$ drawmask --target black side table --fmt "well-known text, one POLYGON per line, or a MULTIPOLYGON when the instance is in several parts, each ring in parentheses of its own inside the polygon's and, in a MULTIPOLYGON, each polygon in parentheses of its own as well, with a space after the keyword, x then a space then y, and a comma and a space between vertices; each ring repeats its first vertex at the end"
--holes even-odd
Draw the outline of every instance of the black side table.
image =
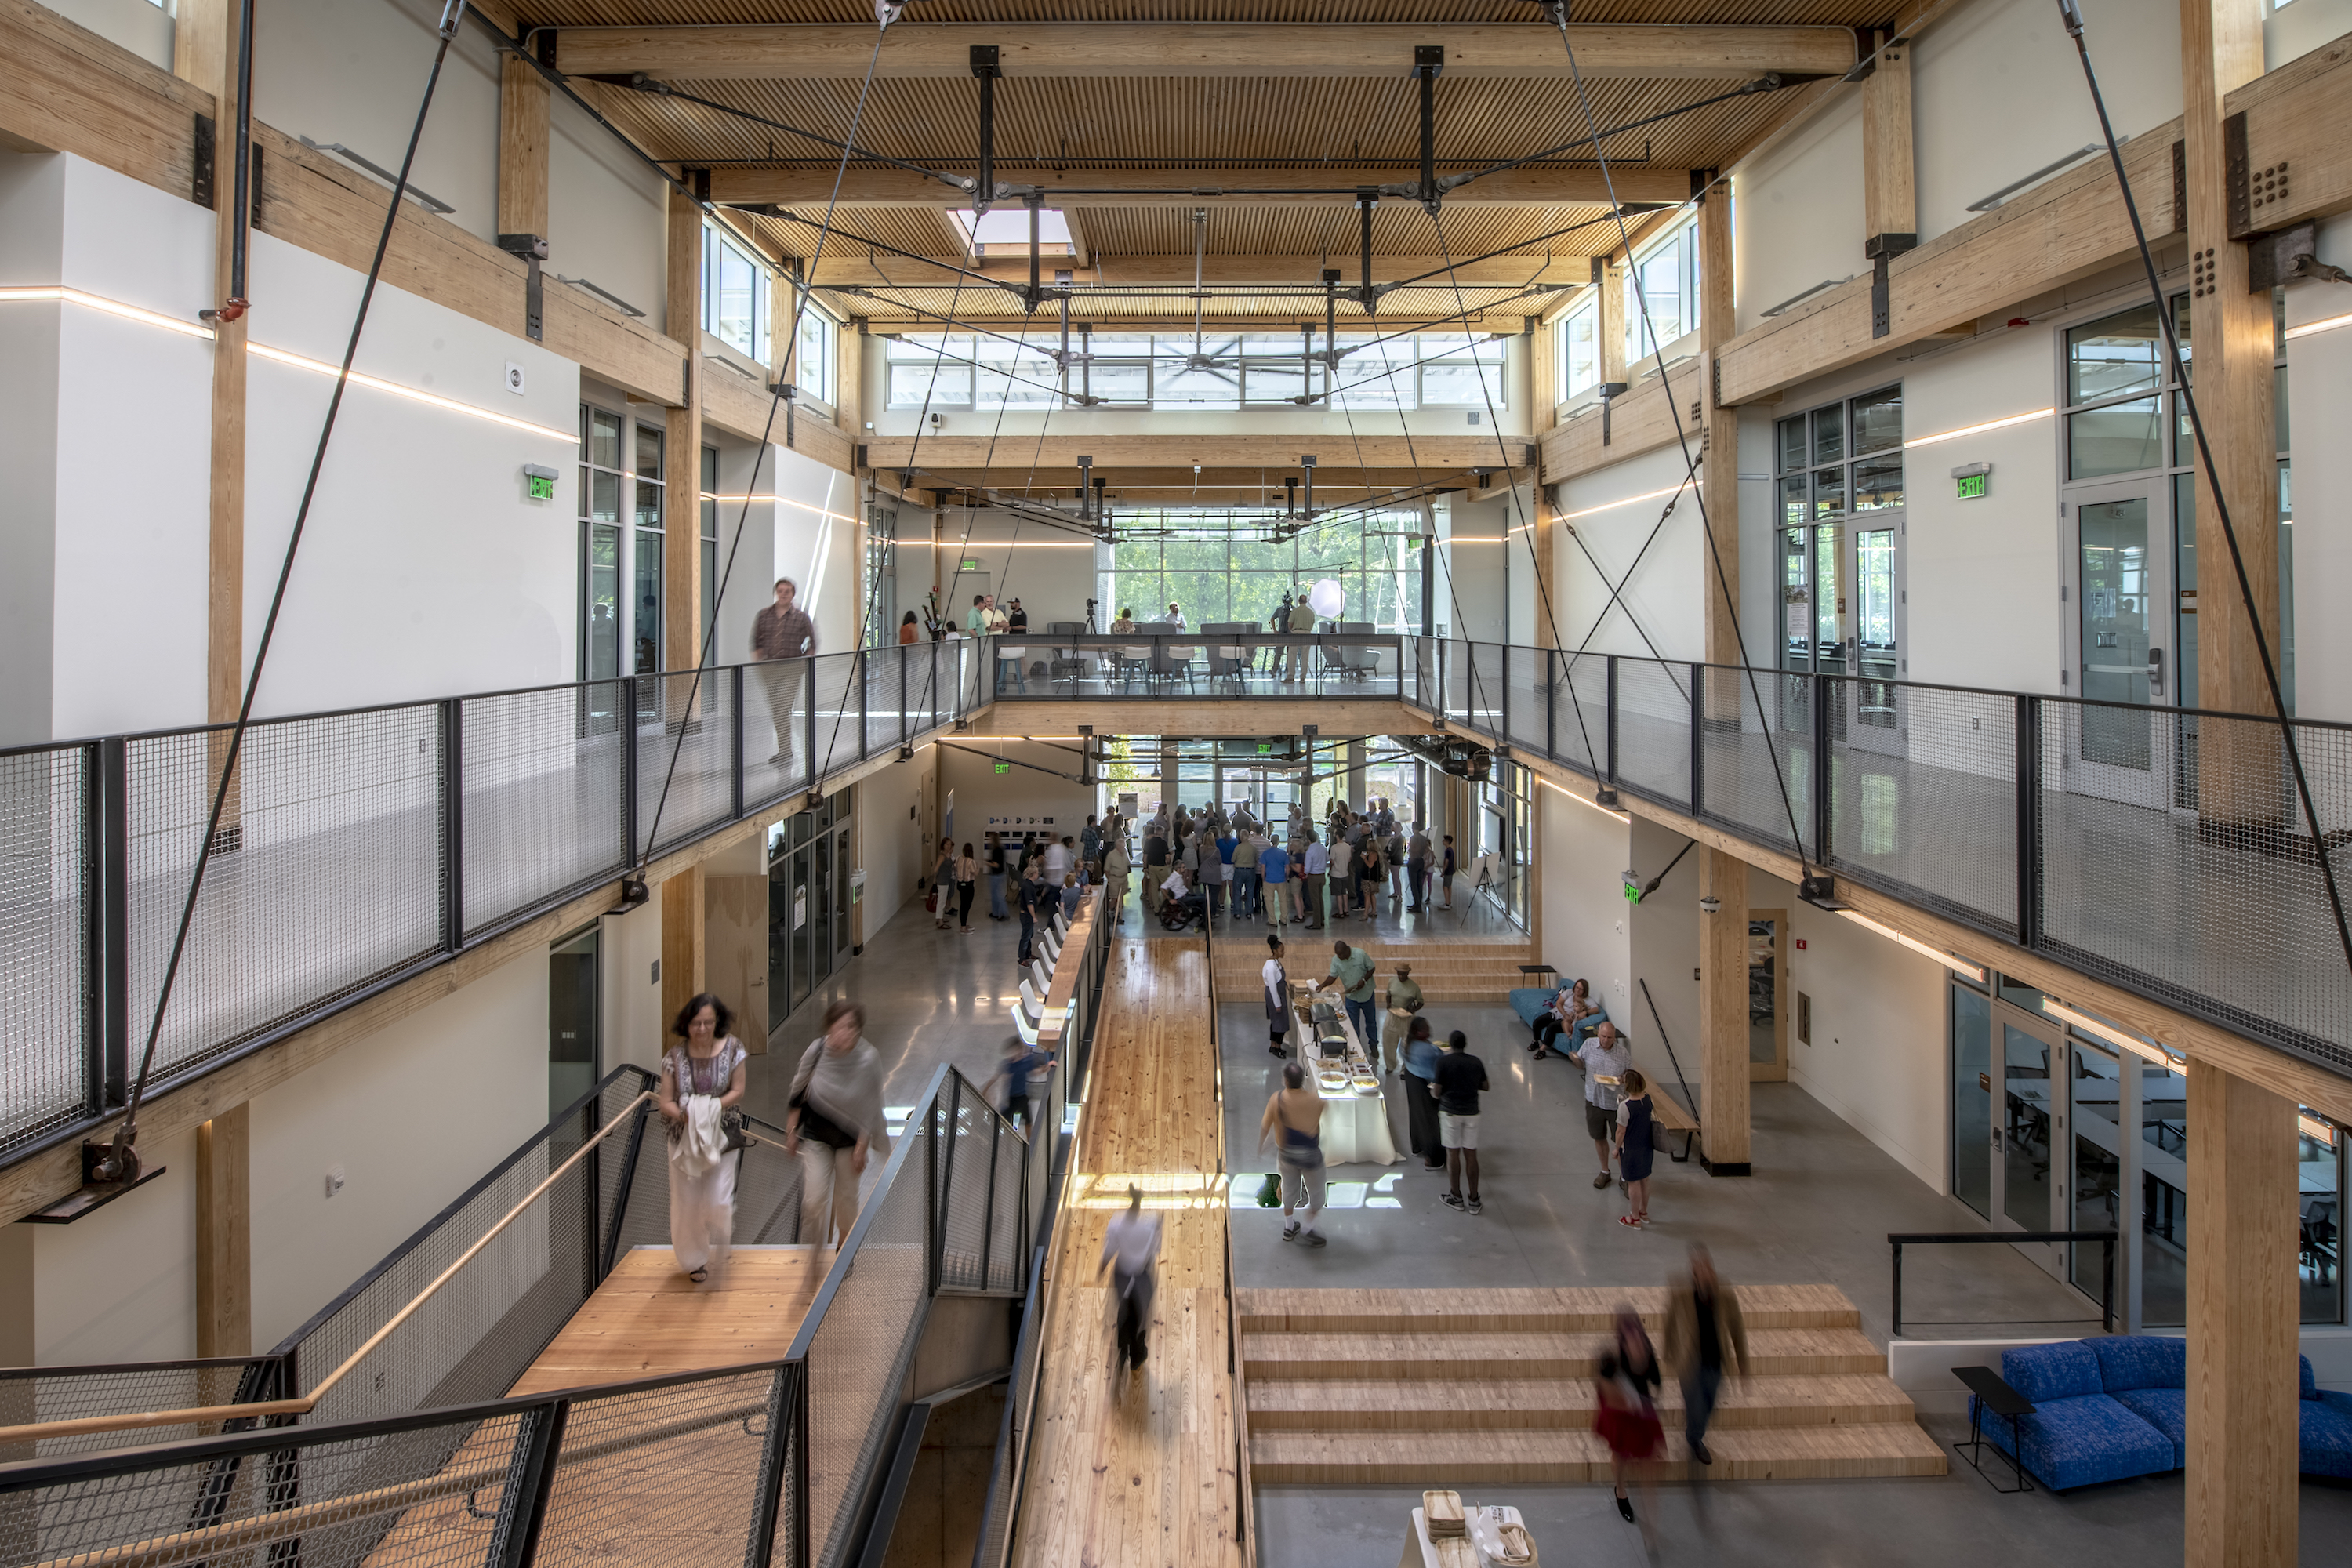
POLYGON ((1971 1404, 1971 1429, 1969 1442, 1954 1444, 1956 1452, 1964 1451, 1969 1462, 1983 1474, 1980 1458, 1983 1441, 1979 1417, 1988 1409, 1996 1416, 2008 1418, 2011 1430, 2011 1459, 2017 1485, 2005 1489, 1993 1485, 1994 1491, 2006 1495, 2036 1489, 2021 1469, 2021 1444, 2017 1425, 2019 1417, 2035 1413, 2037 1407, 1987 1366, 1953 1367, 1953 1375, 1977 1397, 1971 1404))
POLYGON ((1518 973, 1530 975, 1544 973, 1558 973, 1556 967, 1547 963, 1523 963, 1517 966, 1518 973))

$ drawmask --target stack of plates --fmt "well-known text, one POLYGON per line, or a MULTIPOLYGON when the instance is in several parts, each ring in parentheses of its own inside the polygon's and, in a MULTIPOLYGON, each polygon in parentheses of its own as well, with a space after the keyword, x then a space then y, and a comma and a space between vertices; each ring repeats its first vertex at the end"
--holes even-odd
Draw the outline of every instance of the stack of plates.
POLYGON ((1458 1492, 1448 1490, 1428 1490, 1423 1492, 1423 1508, 1428 1533, 1433 1541, 1465 1538, 1467 1533, 1467 1524, 1458 1492))

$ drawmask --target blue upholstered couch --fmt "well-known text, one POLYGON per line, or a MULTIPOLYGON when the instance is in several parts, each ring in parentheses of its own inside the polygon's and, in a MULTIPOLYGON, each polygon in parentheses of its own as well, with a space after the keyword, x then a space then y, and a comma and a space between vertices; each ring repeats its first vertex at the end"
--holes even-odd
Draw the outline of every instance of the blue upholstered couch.
MULTIPOLYGON (((1507 998, 1509 1005, 1521 1022, 1532 1030, 1538 1018, 1549 1007, 1560 992, 1569 989, 1568 984, 1558 986, 1541 986, 1515 988, 1509 991, 1507 998)), ((1595 999, 1596 1014, 1588 1020, 1587 1027, 1593 1027, 1608 1018, 1605 1006, 1595 999)))
MULTIPOLYGON (((2137 1334, 2021 1347, 2002 1352, 2001 1376, 2038 1408, 2017 1423, 2018 1457, 2026 1468, 2055 1490, 2181 1468, 2186 1447, 2185 1340, 2137 1334)), ((2318 1392, 2308 1358, 2300 1358, 2300 1468, 2304 1474, 2352 1478, 2352 1394, 2318 1392)), ((1986 1413, 1979 1418, 1987 1437, 2003 1453, 2011 1452, 2010 1422, 1986 1413)))

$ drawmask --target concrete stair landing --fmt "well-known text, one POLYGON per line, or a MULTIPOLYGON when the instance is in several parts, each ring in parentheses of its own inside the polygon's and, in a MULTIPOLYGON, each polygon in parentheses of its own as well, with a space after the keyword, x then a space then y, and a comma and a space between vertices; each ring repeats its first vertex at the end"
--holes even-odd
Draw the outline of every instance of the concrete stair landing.
MULTIPOLYGON (((1592 1432, 1592 1363, 1606 1344, 1614 1305, 1630 1301, 1661 1340, 1665 1291, 1657 1289, 1388 1290, 1241 1289, 1239 1297, 1252 1479, 1255 1483, 1461 1484, 1589 1482, 1609 1479, 1608 1449, 1592 1432)), ((1682 1394, 1670 1379, 1659 1401, 1668 1436, 1665 1479, 1769 1479, 1938 1475, 1947 1469, 1942 1447, 1918 1427, 1911 1400, 1886 1377, 1885 1354, 1859 1331, 1859 1314, 1840 1291, 1823 1286, 1752 1286, 1740 1289, 1754 1374, 1726 1388, 1709 1433, 1713 1467, 1693 1465, 1681 1436, 1682 1394)))

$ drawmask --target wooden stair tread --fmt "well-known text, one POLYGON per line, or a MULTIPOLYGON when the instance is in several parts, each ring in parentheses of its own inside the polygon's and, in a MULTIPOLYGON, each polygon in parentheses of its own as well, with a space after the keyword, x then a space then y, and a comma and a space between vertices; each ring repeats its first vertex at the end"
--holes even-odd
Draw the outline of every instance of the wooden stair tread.
MULTIPOLYGON (((1370 1380, 1263 1380, 1249 1384, 1247 1401, 1253 1430, 1375 1430, 1543 1429, 1589 1426, 1597 1395, 1589 1379, 1370 1380)), ((1741 1427, 1909 1422, 1916 1417, 1912 1400, 1888 1378, 1868 1374, 1826 1374, 1808 1376, 1758 1376, 1725 1384, 1714 1419, 1718 1426, 1741 1427)), ((1683 1407, 1681 1388, 1670 1379, 1658 1398, 1660 1410, 1678 1413, 1683 1407)))
MULTIPOLYGON (((1244 1333, 1279 1332, 1480 1331, 1606 1331, 1620 1303, 1633 1305, 1654 1332, 1662 1328, 1668 1293, 1664 1287, 1472 1289, 1339 1289, 1239 1288, 1234 1294, 1244 1333)), ((1858 1328, 1861 1315, 1843 1292, 1829 1285, 1774 1285, 1738 1286, 1738 1298, 1748 1329, 1858 1328)))
MULTIPOLYGON (((1606 1445, 1590 1431, 1431 1433, 1352 1430, 1341 1433, 1254 1431, 1250 1440, 1251 1474, 1259 1484, 1533 1484, 1606 1480, 1611 1473, 1606 1445)), ((1948 1468, 1943 1447, 1911 1422, 1712 1430, 1707 1443, 1716 1462, 1707 1468, 1693 1464, 1680 1434, 1670 1427, 1661 1478, 1732 1480, 1942 1475, 1948 1468)))
MULTIPOLYGON (((1589 1374, 1594 1360, 1610 1342, 1606 1333, 1484 1333, 1480 1332, 1271 1334, 1244 1333, 1243 1352, 1248 1378, 1429 1379, 1475 1377, 1573 1378, 1589 1374)), ((1885 1373, 1885 1354, 1856 1329, 1753 1330, 1749 1331, 1750 1361, 1759 1374, 1885 1373)))

